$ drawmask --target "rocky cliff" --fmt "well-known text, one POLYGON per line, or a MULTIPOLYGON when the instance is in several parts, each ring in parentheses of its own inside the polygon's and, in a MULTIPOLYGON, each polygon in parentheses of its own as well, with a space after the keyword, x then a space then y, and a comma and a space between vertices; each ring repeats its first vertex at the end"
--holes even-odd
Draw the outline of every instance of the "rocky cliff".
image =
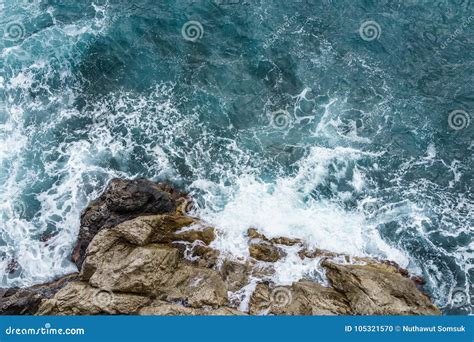
POLYGON ((0 314, 71 315, 122 314, 146 315, 436 315, 441 313, 420 289, 421 278, 411 278, 408 273, 393 262, 363 258, 356 258, 320 250, 309 250, 303 241, 286 237, 269 239, 253 228, 248 229, 249 260, 239 260, 223 254, 209 246, 219 232, 207 224, 187 215, 190 199, 168 186, 141 179, 131 181, 114 179, 102 195, 85 209, 81 216, 81 228, 72 258, 80 271, 49 283, 22 289, 0 289, 0 314), (290 287, 272 283, 275 262, 285 257, 284 246, 299 248, 298 257, 318 259, 329 285, 324 286, 310 278, 297 280, 290 287))

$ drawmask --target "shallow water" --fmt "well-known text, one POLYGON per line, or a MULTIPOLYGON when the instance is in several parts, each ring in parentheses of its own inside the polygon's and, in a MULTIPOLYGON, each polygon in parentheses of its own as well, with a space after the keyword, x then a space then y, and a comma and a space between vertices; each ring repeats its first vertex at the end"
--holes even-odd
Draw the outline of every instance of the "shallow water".
MULTIPOLYGON (((447 313, 472 313, 472 304, 453 309, 450 296, 472 290, 474 247, 472 176, 473 158, 474 4, 470 1, 297 1, 288 2, 223 0, 180 0, 171 2, 106 0, 88 1, 0 0, 0 45, 2 69, 0 76, 0 270, 17 261, 16 272, 0 272, 0 286, 27 286, 76 270, 68 258, 79 228, 79 212, 100 193, 112 177, 142 177, 171 182, 195 195, 199 205, 196 214, 221 230, 215 246, 237 256, 247 256, 244 232, 252 225, 270 236, 299 236, 317 247, 339 252, 392 259, 427 279, 426 289, 447 313)), ((312 273, 316 266, 303 264, 289 257, 280 264, 276 280, 284 283, 312 273)))

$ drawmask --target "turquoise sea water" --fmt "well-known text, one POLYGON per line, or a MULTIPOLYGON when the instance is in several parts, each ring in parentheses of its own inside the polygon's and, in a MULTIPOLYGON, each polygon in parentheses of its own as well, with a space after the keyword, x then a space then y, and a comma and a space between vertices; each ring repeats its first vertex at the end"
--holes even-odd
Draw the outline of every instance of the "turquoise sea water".
MULTIPOLYGON (((79 228, 79 214, 86 204, 100 193, 112 177, 143 177, 170 182, 192 193, 198 201, 197 215, 218 227, 222 231, 215 247, 238 256, 246 254, 243 233, 251 225, 270 235, 298 236, 318 247, 355 255, 366 255, 394 260, 427 279, 425 289, 448 314, 472 313, 472 304, 462 296, 474 295, 473 189, 474 75, 474 3, 470 1, 270 1, 234 0, 122 1, 0 0, 0 282, 2 286, 31 285, 75 270, 68 257, 79 228)), ((287 259, 275 281, 287 282, 313 273, 316 266, 287 259)))

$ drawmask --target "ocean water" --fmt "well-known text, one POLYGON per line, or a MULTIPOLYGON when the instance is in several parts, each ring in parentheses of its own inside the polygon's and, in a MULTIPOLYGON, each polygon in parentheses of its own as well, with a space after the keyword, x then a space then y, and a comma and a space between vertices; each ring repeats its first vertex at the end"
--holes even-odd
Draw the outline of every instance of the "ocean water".
MULTIPOLYGON (((141 177, 170 182, 189 192, 198 200, 195 214, 220 229, 214 246, 235 257, 247 257, 245 230, 254 226, 269 236, 303 237, 312 246, 349 254, 391 259, 427 280, 425 289, 446 314, 469 314, 474 310, 468 296, 474 295, 473 135, 474 131, 474 4, 471 0, 441 1, 356 1, 184 0, 170 1, 80 0, 0 0, 0 286, 25 286, 42 282, 76 270, 68 258, 79 229, 79 212, 115 177, 141 177)), ((286 283, 311 275, 324 281, 316 262, 302 261, 289 251, 288 257, 279 262, 275 282, 286 283)))

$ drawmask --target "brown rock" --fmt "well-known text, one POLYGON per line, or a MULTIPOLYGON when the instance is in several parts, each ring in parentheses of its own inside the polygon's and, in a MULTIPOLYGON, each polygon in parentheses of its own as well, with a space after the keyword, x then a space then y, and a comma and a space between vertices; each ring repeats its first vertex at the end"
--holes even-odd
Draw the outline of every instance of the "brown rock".
POLYGON ((164 286, 177 267, 179 258, 179 251, 175 248, 169 247, 165 245, 151 244, 144 246, 136 246, 117 238, 116 233, 112 230, 105 230, 100 232, 92 242, 88 249, 87 255, 82 272, 82 280, 89 280, 90 284, 94 286, 115 291, 145 294, 153 294, 158 292, 160 288, 164 286))
POLYGON ((320 249, 316 249, 312 250, 303 249, 298 252, 298 254, 301 259, 308 258, 328 257, 334 257, 339 256, 337 255, 339 254, 320 249))
POLYGON ((192 198, 188 197, 182 197, 177 200, 177 207, 176 214, 179 215, 190 216, 190 213, 197 208, 197 204, 194 202, 192 198))
POLYGON ((141 216, 130 220, 126 221, 112 228, 117 234, 119 236, 126 240, 130 243, 136 245, 142 246, 150 243, 155 233, 157 222, 157 216, 141 216))
POLYGON ((165 291, 167 301, 184 301, 188 306, 195 307, 209 306, 216 307, 221 306, 226 304, 228 300, 227 295, 227 290, 225 284, 222 279, 216 271, 211 269, 195 267, 187 265, 181 265, 170 280, 165 291))
POLYGON ((276 244, 284 245, 289 246, 293 246, 298 244, 302 244, 302 240, 298 239, 293 239, 285 237, 278 237, 270 240, 271 243, 276 244))
POLYGON ((215 238, 214 228, 201 225, 196 219, 187 216, 169 215, 153 215, 151 216, 143 216, 121 223, 112 229, 129 242, 133 244, 142 246, 152 242, 167 243, 175 241, 182 241, 193 242, 199 240, 209 245, 215 238))
POLYGON ((190 253, 190 257, 197 260, 194 261, 196 265, 201 267, 212 268, 216 266, 220 253, 219 251, 207 246, 201 244, 197 244, 193 246, 192 245, 190 253))
POLYGON ((87 247, 94 236, 102 229, 113 227, 125 221, 132 219, 141 215, 172 213, 176 211, 176 193, 171 194, 170 192, 164 191, 165 187, 145 179, 128 180, 118 179, 113 179, 99 198, 91 202, 81 215, 81 224, 77 242, 71 257, 80 270, 82 265, 87 247))
POLYGON ((258 230, 254 228, 250 228, 247 230, 247 234, 250 239, 260 239, 264 241, 269 241, 269 240, 266 236, 261 233, 257 231, 258 230))
POLYGON ((43 301, 36 315, 86 315, 109 314, 134 314, 142 307, 149 303, 150 299, 146 297, 130 294, 116 293, 95 288, 83 282, 71 282, 57 292, 53 298, 43 301))
POLYGON ((279 248, 266 241, 259 240, 259 241, 251 243, 249 247, 249 252, 251 257, 258 260, 262 261, 271 262, 275 262, 279 260, 282 256, 279 248))
POLYGON ((221 316, 240 315, 244 315, 246 314, 235 309, 225 307, 216 309, 200 309, 185 307, 181 305, 177 304, 171 304, 160 300, 156 300, 152 304, 141 309, 138 314, 141 315, 149 315, 172 316, 180 316, 203 315, 217 315, 221 316))
POLYGON ((193 218, 189 217, 182 216, 168 215, 161 215, 155 217, 154 228, 154 233, 151 239, 152 242, 168 243, 175 240, 180 240, 175 235, 176 232, 182 228, 195 224, 196 222, 193 218))
POLYGON ((2 289, 1 295, 3 291, 3 295, 0 299, 0 315, 33 315, 37 310, 42 300, 42 296, 29 288, 24 289, 16 288, 12 288, 10 289, 2 289))
POLYGON ((204 242, 206 244, 210 244, 215 238, 215 229, 211 227, 199 227, 193 226, 195 227, 190 227, 182 229, 177 232, 172 236, 173 240, 181 240, 185 241, 192 242, 199 240, 204 242))
POLYGON ((35 285, 27 288, 20 288, 0 289, 0 315, 32 315, 36 313, 42 300, 52 297, 55 293, 69 282, 77 279, 77 274, 72 274, 54 281, 39 285, 35 285))
POLYGON ((248 284, 249 280, 249 275, 251 272, 251 266, 247 263, 243 263, 229 260, 225 260, 222 265, 220 271, 229 291, 235 292, 243 287, 248 284))
POLYGON ((352 313, 344 295, 332 289, 310 281, 298 281, 291 286, 271 286, 267 284, 258 284, 250 300, 250 314, 255 315, 267 314, 276 315, 346 315, 352 313))
POLYGON ((332 288, 326 287, 314 282, 301 280, 301 281, 294 283, 291 287, 294 299, 291 302, 286 311, 288 314, 301 315, 346 315, 351 314, 351 310, 344 295, 343 295, 332 288))
POLYGON ((392 266, 384 264, 354 265, 339 265, 325 261, 323 265, 327 270, 327 276, 335 289, 345 295, 354 314, 361 315, 439 315, 441 311, 433 305, 428 297, 417 289, 413 281, 404 277, 392 266))
POLYGON ((302 259, 307 258, 327 258, 331 259, 337 257, 342 257, 346 263, 350 263, 355 261, 372 265, 376 265, 380 268, 385 270, 388 272, 393 272, 398 273, 405 277, 410 277, 409 273, 406 269, 402 268, 396 263, 392 261, 386 260, 381 260, 365 257, 351 256, 339 253, 336 253, 325 250, 320 249, 308 250, 305 248, 298 252, 298 254, 302 259))
POLYGON ((252 277, 260 279, 266 279, 272 277, 275 272, 275 264, 271 263, 262 264, 251 260, 251 265, 252 265, 249 271, 252 277))
POLYGON ((89 246, 81 275, 83 280, 88 280, 90 284, 96 287, 113 291, 149 295, 164 296, 173 300, 186 301, 190 306, 197 307, 204 305, 217 306, 223 305, 227 300, 226 288, 224 282, 215 270, 188 265, 185 261, 180 261, 180 253, 178 249, 167 245, 153 243, 142 246, 133 245, 122 239, 114 229, 100 231, 89 246))
POLYGON ((176 201, 176 203, 184 201, 189 198, 187 193, 178 190, 174 187, 171 185, 167 183, 155 183, 157 188, 158 189, 167 193, 168 193, 172 200, 176 201))
POLYGON ((275 244, 279 244, 288 246, 292 246, 298 244, 302 244, 302 240, 298 239, 294 239, 286 237, 278 237, 270 239, 268 238, 263 234, 257 231, 257 229, 253 228, 249 228, 247 231, 247 236, 251 239, 258 239, 275 244))
POLYGON ((166 302, 161 300, 157 300, 149 305, 142 308, 138 313, 138 315, 151 316, 186 316, 199 315, 201 314, 201 310, 193 308, 186 307, 178 304, 174 304, 166 302))

